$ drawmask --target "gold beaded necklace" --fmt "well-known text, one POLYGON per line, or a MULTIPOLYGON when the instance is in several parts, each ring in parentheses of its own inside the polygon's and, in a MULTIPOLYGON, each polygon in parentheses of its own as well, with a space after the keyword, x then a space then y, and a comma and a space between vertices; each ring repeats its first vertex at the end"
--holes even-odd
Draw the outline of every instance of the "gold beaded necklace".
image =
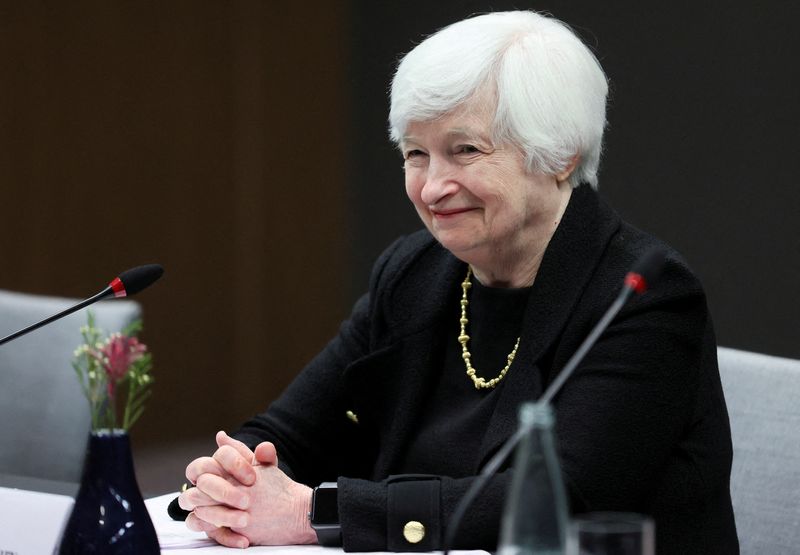
POLYGON ((462 355, 466 368, 466 373, 472 380, 476 389, 486 389, 493 388, 504 378, 514 359, 520 342, 520 337, 517 338, 513 349, 507 357, 507 363, 498 376, 487 381, 482 377, 476 377, 476 371, 471 364, 471 354, 467 348, 467 344, 470 338, 466 331, 466 327, 468 323, 467 313, 468 299, 468 291, 472 286, 470 278, 472 274, 471 266, 468 266, 467 274, 461 285, 462 289, 460 327, 460 333, 458 337, 458 341, 462 347, 462 355))

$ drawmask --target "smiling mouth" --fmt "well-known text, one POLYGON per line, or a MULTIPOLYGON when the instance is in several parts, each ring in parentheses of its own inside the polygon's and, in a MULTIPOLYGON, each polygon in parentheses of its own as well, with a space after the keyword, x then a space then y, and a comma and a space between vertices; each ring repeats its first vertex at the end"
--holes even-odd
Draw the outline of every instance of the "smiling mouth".
POLYGON ((458 208, 460 209, 436 210, 431 210, 434 217, 441 218, 446 218, 455 216, 474 210, 471 208, 458 208))

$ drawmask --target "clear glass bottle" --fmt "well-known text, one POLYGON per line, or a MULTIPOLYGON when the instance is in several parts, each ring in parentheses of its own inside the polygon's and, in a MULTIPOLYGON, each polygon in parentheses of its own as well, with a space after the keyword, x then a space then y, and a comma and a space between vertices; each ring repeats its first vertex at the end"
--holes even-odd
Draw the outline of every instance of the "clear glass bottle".
POLYGON ((519 426, 528 430, 517 447, 512 478, 502 522, 499 546, 499 555, 560 555, 564 553, 568 516, 568 507, 565 489, 556 451, 554 432, 554 416, 550 404, 526 403, 521 406, 519 412, 519 426))

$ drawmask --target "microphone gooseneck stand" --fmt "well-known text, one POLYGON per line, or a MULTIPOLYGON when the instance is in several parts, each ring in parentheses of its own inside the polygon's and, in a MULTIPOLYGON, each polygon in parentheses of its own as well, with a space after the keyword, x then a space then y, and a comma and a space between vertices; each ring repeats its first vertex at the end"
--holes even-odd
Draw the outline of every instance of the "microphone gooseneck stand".
POLYGON ((0 345, 2 345, 52 322, 90 305, 114 293, 110 285, 104 289, 104 290, 89 298, 63 311, 31 325, 0 339, 0 345))
POLYGON ((63 311, 31 325, 0 339, 0 346, 28 333, 110 296, 121 297, 133 295, 151 285, 163 275, 163 267, 157 264, 149 264, 127 270, 111 281, 107 287, 93 296, 63 311))

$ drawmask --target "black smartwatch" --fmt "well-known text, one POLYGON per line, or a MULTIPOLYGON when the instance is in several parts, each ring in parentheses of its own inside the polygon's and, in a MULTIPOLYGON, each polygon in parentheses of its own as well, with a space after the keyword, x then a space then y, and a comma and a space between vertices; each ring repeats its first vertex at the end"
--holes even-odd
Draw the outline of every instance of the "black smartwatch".
POLYGON ((329 547, 340 547, 342 543, 338 509, 338 490, 336 482, 324 482, 314 489, 312 496, 311 511, 309 515, 311 526, 316 533, 319 545, 329 547))

